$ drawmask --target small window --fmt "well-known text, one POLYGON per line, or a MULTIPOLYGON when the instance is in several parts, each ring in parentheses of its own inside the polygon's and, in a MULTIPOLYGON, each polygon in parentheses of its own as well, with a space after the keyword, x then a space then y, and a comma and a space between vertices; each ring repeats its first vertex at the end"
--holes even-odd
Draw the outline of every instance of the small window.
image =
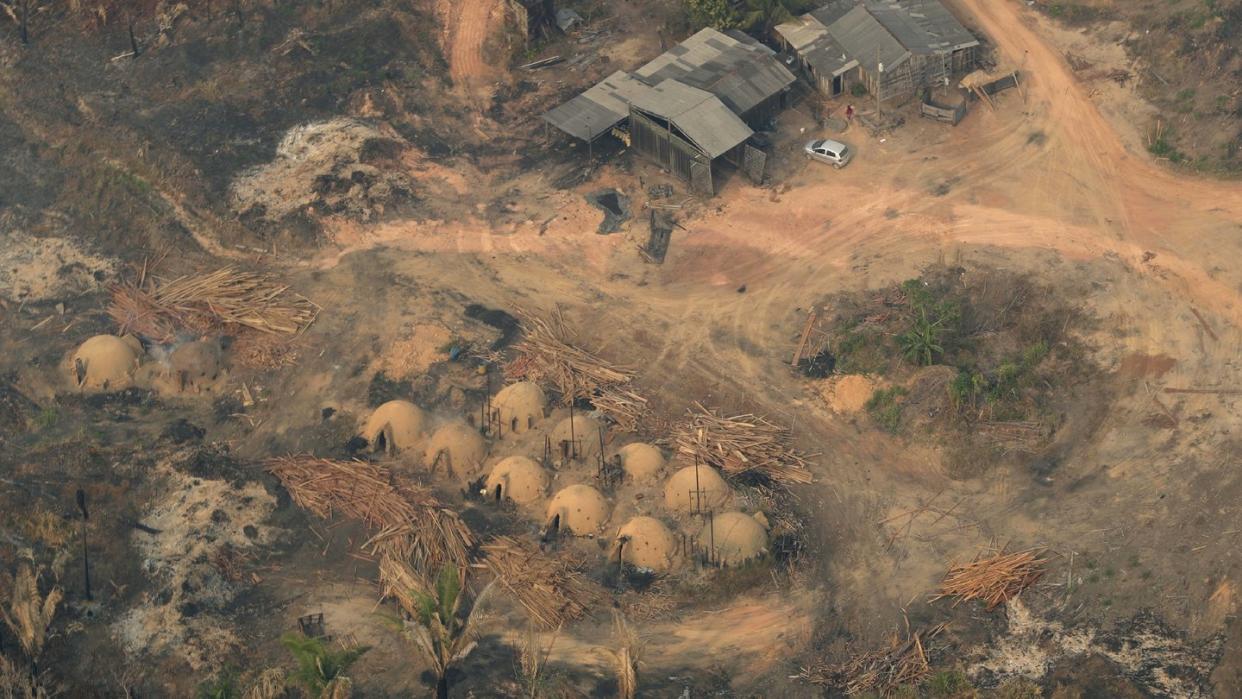
POLYGON ((824 152, 828 157, 832 158, 836 158, 837 154, 834 152, 830 150, 825 150, 824 152))

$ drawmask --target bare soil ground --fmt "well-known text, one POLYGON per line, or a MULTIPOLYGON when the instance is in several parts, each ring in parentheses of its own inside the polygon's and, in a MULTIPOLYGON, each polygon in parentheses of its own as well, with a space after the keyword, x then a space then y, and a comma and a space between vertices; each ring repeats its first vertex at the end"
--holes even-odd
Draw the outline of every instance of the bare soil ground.
MULTIPOLYGON (((29 243, 4 249, 5 267, 31 291, 3 297, 0 348, 5 360, 0 489, 9 513, 37 503, 71 523, 77 486, 106 512, 91 519, 98 606, 83 605, 77 564, 65 555, 59 579, 71 596, 43 664, 69 693, 84 688, 98 662, 118 668, 109 685, 183 696, 216 665, 288 663, 277 639, 302 614, 323 611, 333 633, 374 646, 352 673, 367 697, 426 692, 422 665, 398 636, 365 614, 377 596, 357 525, 310 519, 257 466, 263 458, 295 451, 342 457, 366 410, 391 397, 413 398, 441 419, 473 414, 486 378, 441 355, 450 342, 489 346, 498 334, 465 314, 467 305, 548 313, 559 307, 602 356, 633 367, 655 414, 650 440, 695 402, 767 415, 792 427, 800 447, 817 454, 813 484, 795 489, 792 512, 803 522, 801 559, 717 576, 687 573, 641 601, 655 612, 635 622, 649 645, 640 677, 653 696, 729 691, 745 696, 812 696, 818 691, 793 678, 807 657, 839 658, 880 645, 906 624, 952 623, 936 668, 961 670, 983 688, 1025 676, 1056 696, 1232 696, 1240 682, 1242 626, 1235 613, 1242 482, 1235 474, 1242 333, 1241 192, 1236 185, 1170 169, 1153 159, 1127 110, 1142 108, 1134 93, 1102 92, 1065 54, 1113 55, 1116 50, 1058 28, 1023 3, 961 0, 953 7, 1030 79, 950 128, 908 116, 905 127, 878 136, 853 125, 843 136, 860 154, 841 172, 804 162, 798 150, 817 128, 801 106, 779 117, 773 186, 755 187, 734 175, 714 200, 687 203, 664 265, 645 264, 634 249, 647 237, 642 215, 611 236, 594 234, 602 214, 583 195, 607 186, 627 191, 637 212, 663 173, 626 155, 599 153, 589 169, 577 149, 543 143, 529 117, 600 74, 635 64, 658 51, 658 39, 621 21, 662 17, 643 3, 617 7, 606 39, 548 47, 584 60, 522 76, 493 65, 500 87, 493 98, 467 12, 497 19, 492 2, 456 3, 441 28, 447 59, 411 51, 389 61, 368 51, 337 56, 342 33, 362 44, 432 37, 433 7, 411 15, 360 12, 295 60, 278 52, 240 75, 251 86, 274 74, 318 81, 340 60, 371 77, 333 84, 322 104, 301 105, 291 85, 281 108, 214 99, 205 76, 161 88, 151 77, 189 60, 171 49, 104 69, 117 92, 89 89, 86 68, 62 99, 34 87, 58 66, 76 65, 58 45, 38 62, 5 47, 0 120, 16 147, 2 167, 31 173, 16 196, 0 192, 5 232, 55 242, 80 224, 84 253, 34 260, 29 243), (1032 275, 1092 321, 1075 330, 1101 389, 1064 411, 1053 444, 1035 461, 1001 460, 976 474, 952 473, 937 446, 884 431, 857 412, 859 380, 835 377, 832 398, 788 364, 809 307, 824 298, 882 290, 938 263, 1032 275), (214 399, 137 390, 100 397, 74 394, 57 367, 66 352, 89 335, 112 330, 102 294, 73 262, 109 280, 172 248, 160 274, 172 275, 232 262, 277 270, 324 311, 297 343, 297 367, 231 369, 228 389, 214 399), (274 161, 289 129, 342 116, 388 123, 406 144, 374 162, 415 182, 412 199, 379 220, 310 208, 272 222, 240 219, 226 201, 231 186, 274 161), (950 563, 1003 544, 1047 547, 1054 563, 1043 581, 1006 612, 926 603, 950 563), (234 517, 213 526, 244 557, 236 580, 166 551, 186 544, 171 523, 154 543, 131 522, 170 521, 168 497, 229 487, 265 520, 252 538, 234 517), (188 634, 167 648, 134 643, 135 611, 166 614, 188 634), (149 102, 165 109, 148 136, 133 122, 99 115, 149 102), (172 96, 223 111, 214 119, 174 110, 172 96), (197 573, 210 583, 187 591, 168 584, 197 573), (479 136, 491 124, 509 129, 506 139, 479 136), (138 663, 160 673, 126 675, 138 663)), ((552 659, 569 692, 610 694, 607 615, 560 630, 552 659)), ((522 627, 498 623, 464 667, 453 692, 481 696, 512 681, 513 644, 522 627)), ((67 543, 63 533, 5 519, 4 565, 26 544, 50 561, 67 543)), ((459 483, 436 485, 481 530, 535 535, 530 520, 506 520, 461 495, 459 483)), ((233 35, 271 55, 295 24, 332 20, 309 11, 250 20, 267 33, 233 35)), ((209 53, 219 17, 185 29, 209 53)), ((112 45, 84 50, 97 67, 122 50, 112 45)), ((595 541, 566 546, 572 554, 599 556, 595 541)), ((493 443, 492 459, 517 447, 493 443)))

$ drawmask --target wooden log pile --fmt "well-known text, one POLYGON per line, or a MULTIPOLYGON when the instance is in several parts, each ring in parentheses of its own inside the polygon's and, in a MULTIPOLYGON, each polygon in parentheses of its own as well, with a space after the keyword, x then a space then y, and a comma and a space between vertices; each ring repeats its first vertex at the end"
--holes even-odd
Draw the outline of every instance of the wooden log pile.
POLYGON ((306 454, 268 459, 266 469, 280 479, 295 503, 320 517, 328 518, 335 514, 362 521, 374 532, 363 548, 382 557, 386 555, 410 563, 417 572, 433 574, 446 564, 466 566, 474 539, 470 530, 455 512, 444 507, 426 487, 415 484, 395 484, 387 468, 367 462, 324 459, 306 454))
POLYGON ((813 478, 808 468, 808 456, 789 446, 790 430, 756 415, 747 414, 726 417, 719 410, 709 410, 697 402, 686 420, 675 427, 673 440, 678 452, 692 461, 696 457, 702 462, 720 469, 727 474, 736 476, 754 471, 780 483, 811 483, 813 478))
POLYGON ((946 625, 940 624, 927 629, 907 634, 905 640, 894 634, 888 647, 855 655, 848 661, 842 664, 821 663, 802 668, 800 675, 803 679, 814 684, 841 689, 851 696, 870 694, 888 697, 909 686, 917 686, 932 673, 927 651, 927 642, 943 631, 946 625))
POLYGON ((226 267, 210 273, 185 276, 169 281, 118 285, 113 288, 109 313, 120 328, 121 333, 134 332, 157 341, 171 341, 180 327, 201 330, 215 326, 236 325, 267 334, 290 335, 304 331, 317 317, 320 307, 267 276, 226 267))
POLYGON ((546 629, 556 629, 566 623, 583 617, 599 595, 583 576, 562 562, 543 553, 531 545, 510 537, 500 536, 482 546, 484 557, 482 563, 518 601, 527 611, 535 622, 546 629))
POLYGON ((549 320, 522 313, 524 327, 523 338, 514 346, 520 356, 506 367, 506 376, 513 380, 528 380, 553 385, 566 404, 578 399, 588 400, 626 431, 633 431, 648 411, 647 400, 631 389, 633 371, 615 365, 576 345, 575 339, 558 310, 549 320))
POLYGON ((979 600, 985 604, 988 612, 1016 596, 1039 580, 1045 571, 1046 560, 1039 557, 1043 550, 1033 549, 1015 553, 999 553, 986 557, 981 554, 969 563, 952 566, 941 584, 938 593, 930 599, 934 601, 946 597, 955 597, 954 606, 963 601, 979 600))

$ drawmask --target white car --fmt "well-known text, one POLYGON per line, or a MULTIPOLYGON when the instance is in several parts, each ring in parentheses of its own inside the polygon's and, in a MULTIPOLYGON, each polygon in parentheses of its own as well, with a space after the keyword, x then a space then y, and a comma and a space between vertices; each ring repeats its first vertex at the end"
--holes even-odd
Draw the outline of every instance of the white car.
POLYGON ((843 167, 851 161, 854 155, 853 149, 841 142, 829 139, 809 141, 804 149, 807 158, 830 164, 837 168, 843 167))

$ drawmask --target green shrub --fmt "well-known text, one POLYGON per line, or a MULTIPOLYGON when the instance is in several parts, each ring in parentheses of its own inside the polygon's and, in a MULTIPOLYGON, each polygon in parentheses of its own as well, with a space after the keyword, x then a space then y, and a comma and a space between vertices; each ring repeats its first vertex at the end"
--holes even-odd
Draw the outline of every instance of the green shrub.
POLYGON ((861 83, 854 83, 850 90, 851 94, 855 97, 863 97, 867 95, 868 91, 865 85, 861 83))
POLYGON ((878 424, 890 433, 896 433, 900 425, 901 419, 901 405, 899 400, 907 391, 901 387, 894 387, 887 389, 876 390, 866 404, 867 411, 878 424))

